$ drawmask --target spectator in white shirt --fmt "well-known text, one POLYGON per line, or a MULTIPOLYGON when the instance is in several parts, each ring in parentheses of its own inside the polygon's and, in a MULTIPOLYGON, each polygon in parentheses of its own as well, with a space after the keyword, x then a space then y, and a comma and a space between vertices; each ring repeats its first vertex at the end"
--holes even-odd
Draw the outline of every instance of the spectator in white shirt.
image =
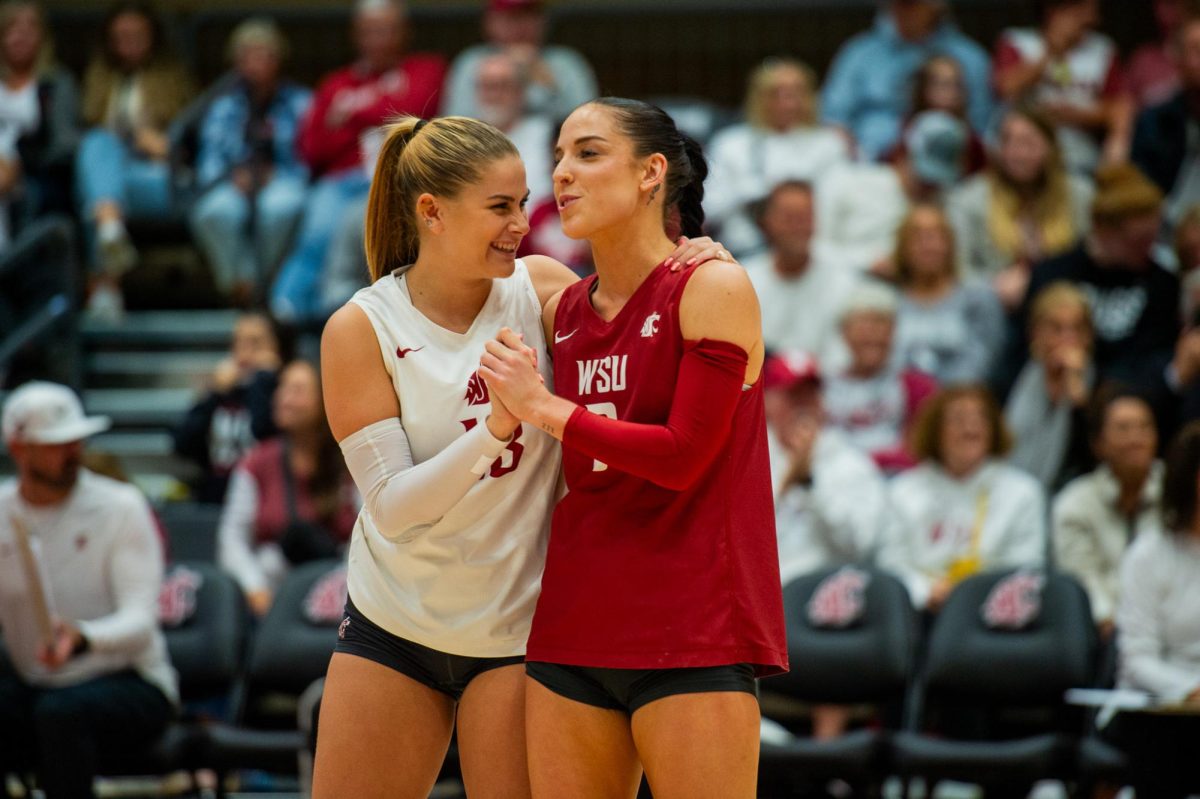
POLYGON ((1117 719, 1131 758, 1136 795, 1167 799, 1180 799, 1197 790, 1195 762, 1196 741, 1200 738, 1200 721, 1194 713, 1200 706, 1200 515, 1197 511, 1197 495, 1200 488, 1200 423, 1192 422, 1176 438, 1167 459, 1163 483, 1161 531, 1149 530, 1137 536, 1126 555, 1120 571, 1120 600, 1116 616, 1120 660, 1119 686, 1149 692, 1161 703, 1184 705, 1188 713, 1177 715, 1124 714, 1117 719))
POLYGON ((1126 158, 1131 140, 1135 105, 1125 87, 1116 44, 1096 30, 1100 23, 1100 0, 1040 0, 1041 22, 1037 28, 1009 28, 999 35, 993 67, 994 84, 1001 98, 1010 103, 1030 101, 1048 115, 1057 127, 1068 167, 1074 172, 1089 174, 1102 162, 1119 163, 1126 158))
POLYGON ((814 200, 811 185, 788 180, 771 190, 761 211, 760 223, 769 245, 768 251, 742 260, 760 301, 765 346, 771 351, 802 351, 815 355, 823 363, 844 359, 844 351, 836 334, 837 317, 845 298, 860 279, 857 272, 830 258, 827 252, 814 246, 814 200))
POLYGON ((1121 655, 1121 685, 1145 690, 1167 701, 1188 701, 1200 706, 1200 516, 1197 512, 1197 496, 1200 485, 1200 423, 1193 422, 1182 430, 1169 452, 1163 483, 1161 533, 1139 536, 1131 547, 1121 568, 1121 598, 1117 613, 1121 655))
POLYGON ((850 160, 850 148, 846 139, 835 128, 820 124, 818 118, 817 77, 810 67, 793 59, 771 58, 759 65, 750 77, 745 104, 745 122, 726 128, 715 135, 708 149, 710 171, 706 186, 704 209, 709 222, 718 227, 722 241, 736 254, 743 256, 762 246, 764 241, 753 221, 753 205, 765 197, 772 187, 786 181, 816 182, 835 167, 850 160))
POLYGON ((0 628, 16 673, 0 677, 0 774, 35 772, 47 799, 87 799, 95 796, 92 782, 103 760, 149 748, 167 726, 178 700, 177 680, 157 624, 157 603, 163 575, 162 549, 148 505, 137 489, 80 468, 83 440, 109 427, 108 417, 86 417, 77 396, 68 387, 35 381, 13 391, 3 406, 3 433, 18 476, 0 486, 0 628), (40 579, 50 617, 44 630, 34 597, 40 579))
POLYGON ((1163 466, 1155 458, 1158 440, 1154 414, 1145 399, 1132 390, 1101 391, 1090 412, 1091 441, 1100 465, 1093 471, 1070 482, 1053 501, 1052 530, 1056 566, 1077 578, 1087 589, 1094 619, 1103 638, 1111 638, 1119 594, 1119 570, 1128 546, 1140 532, 1160 525, 1163 466))
POLYGON ((896 574, 905 582, 915 607, 930 612, 938 612, 957 582, 979 572, 1018 566, 1042 566, 1046 544, 1045 495, 1035 479, 1002 461, 1012 442, 995 401, 985 387, 968 385, 944 390, 927 403, 915 435, 915 450, 923 463, 890 481, 888 522, 878 563, 896 574))

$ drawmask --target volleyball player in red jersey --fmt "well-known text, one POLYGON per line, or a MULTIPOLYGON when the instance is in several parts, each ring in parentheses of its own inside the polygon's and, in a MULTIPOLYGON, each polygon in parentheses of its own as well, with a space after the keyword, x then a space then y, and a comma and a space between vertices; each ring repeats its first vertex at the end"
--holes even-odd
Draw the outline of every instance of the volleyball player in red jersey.
POLYGON ((527 651, 526 721, 533 797, 632 797, 643 767, 657 799, 755 796, 760 719, 753 678, 786 671, 787 661, 760 376, 764 352, 757 298, 741 266, 717 260, 672 272, 666 222, 677 217, 685 236, 699 233, 705 164, 701 152, 660 109, 637 101, 606 98, 581 106, 566 120, 558 140, 554 186, 566 234, 591 241, 598 274, 565 289, 548 303, 542 317, 553 353, 556 397, 539 381, 523 344, 507 329, 487 347, 480 372, 509 412, 563 440, 567 493, 554 512, 547 561, 527 651))

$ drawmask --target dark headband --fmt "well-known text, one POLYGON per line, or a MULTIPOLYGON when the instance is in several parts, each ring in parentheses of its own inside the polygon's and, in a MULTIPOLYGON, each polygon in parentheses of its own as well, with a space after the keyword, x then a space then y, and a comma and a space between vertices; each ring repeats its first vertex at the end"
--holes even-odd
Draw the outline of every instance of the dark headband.
POLYGON ((423 118, 418 120, 418 122, 414 126, 412 133, 414 137, 423 127, 428 124, 429 120, 423 118))

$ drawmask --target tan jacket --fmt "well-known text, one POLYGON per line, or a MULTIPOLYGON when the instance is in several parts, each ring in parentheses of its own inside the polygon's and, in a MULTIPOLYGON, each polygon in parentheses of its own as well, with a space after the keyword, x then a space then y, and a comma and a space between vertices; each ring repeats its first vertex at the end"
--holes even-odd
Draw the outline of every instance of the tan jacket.
POLYGON ((1116 611, 1120 590, 1119 571, 1129 543, 1145 530, 1160 528, 1163 464, 1156 461, 1144 486, 1139 509, 1134 519, 1125 519, 1116 507, 1119 496, 1119 487, 1111 471, 1105 465, 1068 483, 1054 500, 1052 514, 1053 536, 1056 565, 1063 571, 1075 576, 1087 590, 1094 618, 1098 622, 1112 619, 1116 611))
MULTIPOLYGON (((165 131, 171 121, 195 95, 195 85, 190 75, 181 65, 171 59, 157 59, 136 74, 142 94, 141 111, 144 123, 161 132, 165 131)), ((87 127, 105 124, 110 101, 122 81, 123 75, 100 56, 89 64, 84 76, 83 93, 83 117, 87 127)))

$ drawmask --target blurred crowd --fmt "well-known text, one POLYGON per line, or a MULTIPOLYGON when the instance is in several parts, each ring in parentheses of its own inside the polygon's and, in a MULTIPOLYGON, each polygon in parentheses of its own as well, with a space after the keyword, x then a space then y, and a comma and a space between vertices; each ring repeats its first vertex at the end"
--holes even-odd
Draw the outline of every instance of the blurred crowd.
MULTIPOLYGON (((873 26, 844 42, 824 78, 796 57, 770 57, 749 74, 743 110, 732 124, 693 124, 711 163, 704 199, 709 232, 739 257, 758 291, 769 357, 765 374, 783 581, 833 564, 873 562, 901 577, 917 610, 935 615, 958 582, 978 572, 1008 567, 1061 568, 1086 587, 1099 637, 1121 642, 1120 684, 1200 705, 1200 427, 1200 19, 1193 0, 1147 0, 1162 36, 1123 58, 1105 31, 1098 0, 1039 0, 1037 25, 1003 30, 995 42, 975 42, 958 28, 946 0, 883 0, 873 26)), ((359 502, 324 419, 317 367, 292 357, 285 326, 314 329, 368 279, 362 245, 364 211, 382 125, 397 114, 461 114, 488 121, 513 138, 527 166, 530 230, 521 253, 547 253, 586 274, 590 253, 560 232, 551 184, 553 142, 564 115, 598 94, 597 80, 581 53, 547 42, 547 12, 538 0, 487 0, 481 41, 453 59, 409 48, 420 40, 399 1, 359 0, 351 16, 357 59, 310 89, 287 79, 288 40, 271 18, 254 16, 237 26, 228 42, 229 73, 202 94, 171 52, 155 11, 138 0, 115 5, 104 21, 103 44, 80 84, 54 61, 46 15, 32 0, 0 2, 0 320, 20 318, 23 299, 47 290, 25 270, 5 269, 4 253, 45 234, 48 219, 75 218, 82 232, 87 314, 119 320, 122 278, 139 263, 138 222, 179 214, 178 120, 187 115, 196 143, 185 213, 192 236, 226 301, 242 309, 230 353, 176 434, 176 451, 202 468, 193 498, 223 504, 218 556, 262 614, 289 565, 336 552, 348 538, 359 502)))

